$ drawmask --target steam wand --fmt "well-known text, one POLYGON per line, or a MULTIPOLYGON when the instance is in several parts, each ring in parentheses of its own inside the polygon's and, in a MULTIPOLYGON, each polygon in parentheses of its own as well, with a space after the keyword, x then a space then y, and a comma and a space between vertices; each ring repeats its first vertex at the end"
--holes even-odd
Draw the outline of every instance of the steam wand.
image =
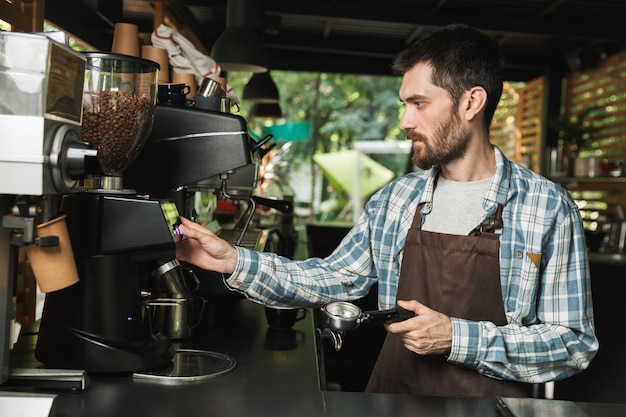
POLYGON ((321 337, 330 340, 336 352, 340 351, 343 345, 344 332, 342 331, 326 328, 322 330, 318 328, 317 330, 321 337))
MULTIPOLYGON (((241 233, 235 245, 240 245, 251 222, 255 212, 257 204, 265 205, 266 206, 288 214, 293 212, 293 204, 291 201, 266 198, 253 195, 246 199, 248 203, 247 213, 241 233)), ((231 171, 227 171, 227 172, 220 174, 221 182, 219 193, 222 199, 226 198, 232 200, 242 199, 235 196, 231 196, 227 191, 227 187, 226 182, 231 171)))
MULTIPOLYGON (((237 247, 241 244, 254 215, 256 207, 256 203, 254 198, 249 198, 248 201, 249 204, 247 209, 248 213, 243 227, 239 236, 235 244, 237 247)), ((226 180, 228 179, 229 173, 228 172, 220 174, 221 181, 220 192, 220 198, 226 198, 230 200, 234 200, 235 198, 228 194, 226 180)))

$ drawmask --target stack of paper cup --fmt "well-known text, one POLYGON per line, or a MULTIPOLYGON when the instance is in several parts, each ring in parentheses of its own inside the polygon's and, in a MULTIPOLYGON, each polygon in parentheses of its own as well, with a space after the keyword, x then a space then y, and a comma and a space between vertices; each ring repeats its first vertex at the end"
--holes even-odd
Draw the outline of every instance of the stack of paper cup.
POLYGON ((187 100, 193 100, 197 93, 198 86, 194 74, 190 73, 184 73, 173 71, 172 74, 172 83, 178 84, 179 83, 184 84, 188 86, 190 91, 186 94, 187 100))
POLYGON ((170 79, 169 70, 169 59, 167 49, 155 47, 151 45, 143 45, 141 51, 141 57, 152 61, 158 63, 160 67, 159 76, 159 84, 169 83, 170 79))
POLYGON ((115 23, 114 35, 111 52, 119 54, 127 55, 136 57, 140 57, 140 54, 138 26, 134 24, 124 23, 115 23))

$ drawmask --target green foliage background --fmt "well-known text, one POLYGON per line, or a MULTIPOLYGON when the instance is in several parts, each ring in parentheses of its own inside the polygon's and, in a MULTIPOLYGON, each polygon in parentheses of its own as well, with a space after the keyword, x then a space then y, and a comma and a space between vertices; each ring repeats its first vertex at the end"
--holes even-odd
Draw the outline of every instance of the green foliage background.
MULTIPOLYGON (((259 134, 261 124, 306 121, 311 121, 313 134, 312 143, 295 143, 290 150, 300 159, 309 159, 312 153, 329 152, 350 149, 354 141, 381 140, 404 140, 404 136, 398 126, 401 108, 398 93, 401 80, 396 76, 371 76, 361 75, 278 71, 272 71, 271 76, 278 88, 280 96, 280 103, 284 116, 283 120, 258 119, 251 121, 250 128, 259 134)), ((228 81, 241 101, 241 115, 246 119, 253 104, 241 99, 244 87, 252 75, 251 73, 227 73, 228 81)), ((391 155, 371 156, 393 170, 404 170, 406 155, 397 163, 397 156, 391 155)))
MULTIPOLYGON (((315 183, 312 156, 317 153, 325 153, 351 149, 354 141, 389 141, 406 140, 404 134, 398 127, 402 108, 398 96, 401 78, 397 76, 373 76, 344 74, 278 71, 272 70, 271 76, 279 91, 280 103, 284 117, 278 120, 272 119, 248 118, 254 103, 242 99, 244 87, 253 74, 249 73, 226 73, 228 82, 240 99, 240 115, 248 120, 249 128, 260 137, 262 127, 280 123, 310 121, 312 138, 308 141, 294 141, 277 161, 270 184, 278 185, 283 190, 290 187, 292 173, 298 168, 311 169, 310 181, 313 187, 315 183)), ((407 168, 408 155, 374 154, 368 156, 400 175, 404 174, 407 168)), ((328 187, 323 181, 321 201, 339 201, 336 211, 325 211, 321 218, 331 219, 336 216, 349 197, 328 187)))

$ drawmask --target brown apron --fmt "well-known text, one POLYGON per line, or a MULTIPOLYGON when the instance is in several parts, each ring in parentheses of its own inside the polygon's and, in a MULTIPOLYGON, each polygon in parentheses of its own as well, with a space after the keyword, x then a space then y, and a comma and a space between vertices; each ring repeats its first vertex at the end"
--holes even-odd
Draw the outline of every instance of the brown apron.
MULTIPOLYGON (((397 300, 416 300, 434 310, 450 316, 476 321, 490 321, 499 326, 507 324, 501 290, 499 260, 499 236, 492 232, 502 225, 502 206, 500 205, 492 223, 468 236, 434 233, 421 230, 421 204, 417 210, 406 241, 398 286, 397 300)), ((399 337, 388 333, 366 390, 370 392, 398 393, 422 395, 474 397, 515 396, 528 396, 531 392, 528 384, 500 380, 481 375, 475 370, 448 362, 443 355, 418 355, 404 347, 399 337)))

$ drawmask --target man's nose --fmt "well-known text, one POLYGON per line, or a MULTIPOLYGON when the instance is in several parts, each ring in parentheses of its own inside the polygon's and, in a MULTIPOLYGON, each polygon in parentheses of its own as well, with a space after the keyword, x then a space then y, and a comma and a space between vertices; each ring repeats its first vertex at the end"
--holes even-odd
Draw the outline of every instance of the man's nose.
POLYGON ((416 119, 415 117, 409 109, 405 109, 402 114, 399 124, 399 126, 401 130, 408 130, 416 128, 416 119))

